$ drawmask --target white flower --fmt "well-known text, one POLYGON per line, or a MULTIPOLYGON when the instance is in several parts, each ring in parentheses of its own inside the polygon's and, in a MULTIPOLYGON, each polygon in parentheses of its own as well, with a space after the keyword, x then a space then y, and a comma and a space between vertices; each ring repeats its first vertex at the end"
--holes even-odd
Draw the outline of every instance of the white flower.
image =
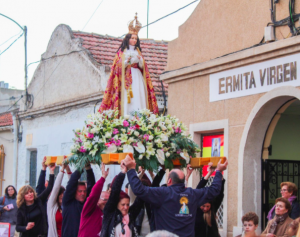
POLYGON ((185 149, 184 148, 183 152, 180 153, 180 156, 185 159, 187 164, 190 162, 190 158, 189 155, 185 149))
POLYGON ((155 142, 156 143, 161 143, 161 140, 160 139, 156 139, 155 142))
POLYGON ((124 115, 124 119, 127 120, 130 118, 130 115, 124 115))
POLYGON ((140 113, 146 115, 150 115, 151 113, 152 112, 148 109, 143 109, 139 111, 140 113))
POLYGON ((138 141, 137 146, 134 147, 136 151, 138 151, 140 153, 145 153, 145 146, 141 143, 143 142, 139 142, 138 141))
POLYGON ((100 140, 99 136, 95 136, 93 139, 92 143, 94 146, 97 142, 98 144, 100 140))
POLYGON ((123 145, 123 152, 126 153, 132 153, 133 155, 134 151, 134 150, 132 146, 127 144, 123 145))
POLYGON ((127 131, 125 129, 121 129, 121 132, 124 133, 127 131))
POLYGON ((160 136, 162 141, 164 142, 168 141, 168 136, 165 134, 161 134, 160 136))
POLYGON ((131 143, 135 141, 135 139, 131 137, 128 139, 128 143, 131 143))
POLYGON ((120 139, 122 143, 123 143, 127 142, 128 138, 126 134, 121 134, 121 135, 120 139))
POLYGON ((167 157, 171 156, 170 155, 169 151, 168 153, 167 151, 165 155, 167 156, 165 157, 167 157))
POLYGON ((150 135, 149 138, 150 141, 153 140, 154 136, 153 138, 153 135, 150 135))
POLYGON ((105 136, 106 138, 110 138, 111 137, 111 133, 107 132, 106 132, 105 136))
POLYGON ((139 132, 137 131, 135 131, 134 134, 135 136, 139 136, 139 132))
POLYGON ((77 128, 75 131, 76 132, 80 132, 81 130, 77 128))
POLYGON ((92 148, 92 143, 89 141, 85 142, 84 141, 83 147, 84 145, 84 149, 89 150, 92 148))
POLYGON ((140 154, 139 157, 140 160, 143 158, 144 154, 140 154))
POLYGON ((161 165, 164 165, 165 158, 165 154, 164 154, 163 150, 159 149, 155 152, 157 152, 156 156, 158 160, 161 165))
POLYGON ((107 154, 111 153, 116 153, 117 149, 117 147, 113 142, 107 149, 102 152, 107 154))

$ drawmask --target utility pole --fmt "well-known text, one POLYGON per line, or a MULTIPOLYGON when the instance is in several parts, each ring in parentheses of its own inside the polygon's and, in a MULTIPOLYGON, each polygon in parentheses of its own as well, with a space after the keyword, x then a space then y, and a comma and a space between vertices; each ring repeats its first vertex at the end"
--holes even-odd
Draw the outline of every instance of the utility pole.
POLYGON ((148 37, 148 29, 149 15, 149 0, 147 0, 147 39, 148 37))
POLYGON ((24 65, 25 73, 25 110, 27 110, 28 91, 27 88, 28 75, 27 70, 27 28, 25 25, 24 28, 14 20, 7 16, 0 13, 0 15, 10 20, 20 27, 23 31, 24 35, 24 42, 25 58, 25 67, 24 65))

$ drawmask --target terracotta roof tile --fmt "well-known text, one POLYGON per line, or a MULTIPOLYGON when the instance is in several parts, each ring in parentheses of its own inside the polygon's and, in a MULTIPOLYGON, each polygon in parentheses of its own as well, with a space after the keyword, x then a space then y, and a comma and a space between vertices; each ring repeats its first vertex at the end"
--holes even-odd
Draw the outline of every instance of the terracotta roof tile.
POLYGON ((9 126, 13 125, 13 123, 12 114, 10 113, 4 113, 6 114, 1 114, 0 117, 0 127, 9 126))
MULTIPOLYGON (((73 32, 74 36, 82 39, 82 46, 90 51, 94 59, 99 63, 107 66, 111 66, 115 56, 116 52, 120 45, 122 41, 122 39, 117 38, 109 36, 105 36, 91 33, 77 32, 73 32)), ((165 70, 167 63, 168 43, 163 41, 157 41, 145 39, 141 39, 141 44, 142 52, 149 69, 150 74, 155 90, 160 95, 162 90, 161 83, 159 79, 160 74, 165 70)), ((165 91, 167 95, 168 85, 164 83, 165 91)))

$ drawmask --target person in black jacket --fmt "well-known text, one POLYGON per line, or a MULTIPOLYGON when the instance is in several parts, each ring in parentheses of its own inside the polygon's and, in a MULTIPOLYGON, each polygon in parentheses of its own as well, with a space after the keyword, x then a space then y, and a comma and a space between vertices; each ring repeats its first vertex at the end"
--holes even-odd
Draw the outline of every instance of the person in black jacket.
MULTIPOLYGON (((218 210, 222 203, 224 196, 224 189, 225 181, 223 178, 222 182, 221 191, 219 195, 215 197, 212 201, 206 203, 198 208, 197 209, 195 225, 195 237, 220 237, 216 220, 216 215, 218 210)), ((208 169, 208 173, 205 177, 201 179, 196 189, 200 189, 205 187, 208 181, 208 179, 214 171, 215 170, 211 167, 212 163, 210 163, 208 169)), ((188 167, 190 173, 193 170, 188 167)))
POLYGON ((37 195, 40 195, 46 188, 48 184, 48 181, 46 179, 46 171, 47 165, 45 164, 46 160, 46 156, 45 156, 42 162, 42 169, 40 173, 40 174, 36 188, 36 191, 37 195))
POLYGON ((123 165, 121 165, 121 171, 114 179, 111 185, 111 193, 103 211, 104 216, 102 223, 102 229, 99 237, 108 237, 113 236, 117 237, 127 234, 126 231, 130 231, 130 237, 138 237, 138 233, 134 224, 135 220, 144 204, 144 203, 141 199, 137 198, 133 204, 129 208, 130 198, 125 192, 121 191, 122 186, 125 178, 125 173, 127 172, 127 168, 123 165))
MULTIPOLYGON (((155 227, 154 214, 153 215, 151 204, 147 202, 145 202, 145 203, 136 219, 135 224, 138 233, 140 237, 146 236, 146 232, 147 233, 155 231, 155 227), (144 229, 141 228, 144 227, 144 229)), ((144 185, 150 187, 159 187, 161 181, 165 174, 165 170, 162 168, 157 174, 154 178, 152 184, 151 182, 146 175, 145 173, 144 175, 145 170, 143 170, 141 174, 138 175, 142 175, 141 180, 143 184, 144 185)))
POLYGON ((62 237, 77 237, 79 229, 80 223, 81 213, 85 202, 87 197, 90 194, 91 190, 95 183, 95 179, 93 171, 91 168, 90 164, 85 167, 87 174, 87 185, 83 182, 78 181, 82 173, 77 170, 72 174, 69 180, 65 190, 62 202, 62 214, 63 218, 62 227, 62 237))
POLYGON ((48 187, 39 195, 37 196, 34 190, 31 186, 27 185, 23 186, 19 191, 17 197, 17 204, 18 208, 16 230, 22 233, 22 237, 46 237, 47 235, 48 228, 46 211, 43 203, 47 200, 48 197, 52 190, 54 182, 54 172, 55 166, 50 166, 50 175, 48 187))

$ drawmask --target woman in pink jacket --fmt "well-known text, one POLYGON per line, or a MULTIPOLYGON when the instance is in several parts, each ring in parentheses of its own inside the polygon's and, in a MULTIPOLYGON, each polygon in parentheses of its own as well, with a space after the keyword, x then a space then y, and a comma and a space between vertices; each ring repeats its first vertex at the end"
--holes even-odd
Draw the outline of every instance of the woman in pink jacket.
POLYGON ((80 225, 78 237, 99 237, 99 234, 102 228, 103 210, 107 201, 109 197, 109 192, 102 192, 103 187, 105 180, 109 173, 109 168, 105 172, 105 166, 102 162, 101 169, 102 175, 101 179, 97 181, 92 190, 84 205, 81 215, 80 225))

